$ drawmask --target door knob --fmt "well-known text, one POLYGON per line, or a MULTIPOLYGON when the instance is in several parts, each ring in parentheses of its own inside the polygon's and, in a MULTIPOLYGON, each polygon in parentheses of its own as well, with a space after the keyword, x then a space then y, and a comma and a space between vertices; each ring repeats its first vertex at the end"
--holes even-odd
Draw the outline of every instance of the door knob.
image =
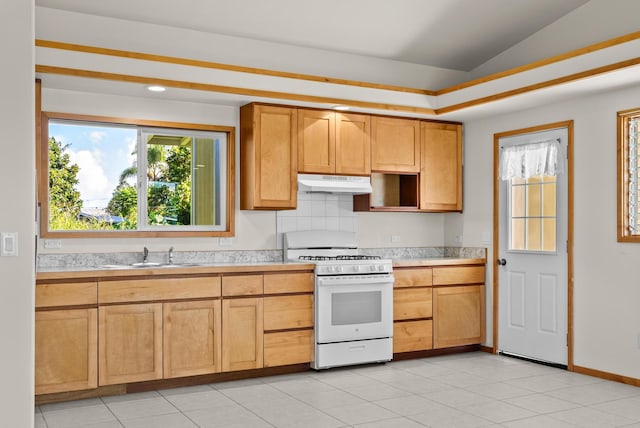
POLYGON ((497 260, 497 264, 501 266, 506 266, 507 262, 506 259, 502 258, 504 259, 499 259, 497 260))

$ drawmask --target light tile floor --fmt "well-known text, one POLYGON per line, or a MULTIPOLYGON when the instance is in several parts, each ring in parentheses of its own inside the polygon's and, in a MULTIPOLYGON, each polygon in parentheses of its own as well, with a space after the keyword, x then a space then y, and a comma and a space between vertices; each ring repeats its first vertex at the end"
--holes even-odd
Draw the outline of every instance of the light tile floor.
POLYGON ((360 428, 467 427, 549 428, 590 427, 598 428, 617 427, 640 428, 640 388, 590 377, 516 359, 478 352, 429 358, 294 374, 76 401, 36 406, 35 411, 35 426, 53 428, 147 428, 217 427, 232 428, 288 427, 319 428, 356 427, 360 428))

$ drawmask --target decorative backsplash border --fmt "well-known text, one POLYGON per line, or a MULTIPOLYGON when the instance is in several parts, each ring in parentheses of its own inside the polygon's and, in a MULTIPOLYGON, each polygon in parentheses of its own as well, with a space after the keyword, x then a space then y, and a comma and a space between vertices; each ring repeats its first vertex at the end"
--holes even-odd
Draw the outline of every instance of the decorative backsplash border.
MULTIPOLYGON (((142 252, 126 252, 124 253, 75 253, 41 254, 37 256, 37 271, 65 269, 86 269, 95 268, 105 265, 121 265, 134 263, 142 261, 142 252)), ((173 263, 234 264, 279 263, 283 261, 283 250, 234 250, 232 251, 175 251, 173 263)), ((424 259, 450 257, 467 258, 486 258, 486 249, 481 247, 398 247, 394 248, 359 248, 359 254, 375 255, 383 258, 400 259, 424 259)), ((150 252, 148 262, 164 263, 168 262, 168 252, 150 252)))

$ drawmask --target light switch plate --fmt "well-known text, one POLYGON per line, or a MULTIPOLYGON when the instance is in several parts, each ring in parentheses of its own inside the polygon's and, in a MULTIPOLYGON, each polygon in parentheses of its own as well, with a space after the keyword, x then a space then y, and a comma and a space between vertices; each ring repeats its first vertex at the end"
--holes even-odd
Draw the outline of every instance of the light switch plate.
POLYGON ((0 256, 18 256, 18 249, 17 232, 2 232, 0 235, 0 256))

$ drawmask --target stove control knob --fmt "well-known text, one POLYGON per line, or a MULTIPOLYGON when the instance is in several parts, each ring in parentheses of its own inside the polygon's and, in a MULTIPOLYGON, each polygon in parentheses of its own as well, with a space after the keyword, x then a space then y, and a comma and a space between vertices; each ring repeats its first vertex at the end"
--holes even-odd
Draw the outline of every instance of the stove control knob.
POLYGON ((353 267, 353 271, 355 272, 359 272, 360 270, 360 266, 358 265, 354 265, 353 267))
POLYGON ((373 263, 371 266, 370 264, 370 269, 371 271, 375 271, 376 269, 376 267, 373 263))
POLYGON ((343 270, 341 266, 336 266, 335 269, 336 272, 342 272, 342 270, 343 270))
POLYGON ((381 265, 378 265, 378 271, 384 271, 385 268, 383 264, 379 264, 381 265))

